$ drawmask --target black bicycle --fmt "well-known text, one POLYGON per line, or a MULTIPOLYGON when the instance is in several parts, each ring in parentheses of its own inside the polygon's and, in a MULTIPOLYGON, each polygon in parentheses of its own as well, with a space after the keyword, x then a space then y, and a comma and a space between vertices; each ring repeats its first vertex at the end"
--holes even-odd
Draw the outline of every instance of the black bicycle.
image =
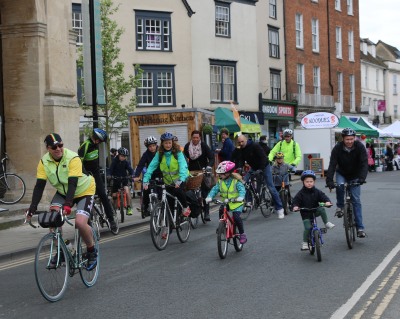
POLYGON ((9 160, 8 155, 4 152, 4 156, 1 160, 1 167, 2 171, 0 173, 0 203, 7 204, 13 204, 17 203, 24 197, 26 190, 26 186, 24 181, 21 177, 16 174, 12 173, 6 173, 6 161, 9 160))

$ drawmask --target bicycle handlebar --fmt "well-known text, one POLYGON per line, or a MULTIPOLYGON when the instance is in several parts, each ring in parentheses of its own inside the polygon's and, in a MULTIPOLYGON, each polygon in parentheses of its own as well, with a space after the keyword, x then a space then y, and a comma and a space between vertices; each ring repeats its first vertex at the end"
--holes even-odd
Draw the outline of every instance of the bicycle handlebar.
MULTIPOLYGON (((360 185, 365 184, 368 182, 364 181, 363 183, 358 182, 344 183, 334 183, 335 188, 342 186, 350 186, 348 187, 355 186, 362 186, 360 185)), ((324 186, 327 188, 330 186, 326 185, 324 186)))
MULTIPOLYGON (((60 210, 58 213, 61 214, 63 220, 69 224, 70 226, 74 226, 73 223, 72 223, 68 220, 73 218, 70 218, 66 215, 63 214, 63 210, 61 207, 60 210)), ((37 226, 32 223, 32 219, 33 218, 29 219, 29 223, 28 223, 31 227, 35 228, 35 229, 40 227, 41 226, 37 226)), ((49 213, 49 211, 37 211, 32 215, 38 215, 42 213, 49 213)), ((24 225, 27 222, 26 215, 25 216, 24 225)))
POLYGON ((329 208, 333 206, 333 204, 327 205, 325 203, 321 202, 318 207, 309 208, 307 207, 300 207, 296 210, 292 210, 295 212, 303 210, 312 211, 317 209, 321 207, 324 207, 329 208))
POLYGON ((243 202, 245 201, 237 201, 235 197, 234 199, 226 199, 223 201, 221 201, 217 199, 212 200, 214 201, 214 203, 219 204, 237 203, 243 202))

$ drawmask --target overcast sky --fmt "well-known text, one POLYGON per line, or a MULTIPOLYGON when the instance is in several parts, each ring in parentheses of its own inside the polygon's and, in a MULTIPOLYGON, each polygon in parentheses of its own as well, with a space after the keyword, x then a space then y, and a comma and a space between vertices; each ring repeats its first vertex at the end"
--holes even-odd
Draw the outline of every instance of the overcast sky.
POLYGON ((359 0, 360 18, 360 34, 361 38, 369 38, 372 42, 376 43, 380 40, 400 50, 400 31, 399 27, 400 13, 400 0, 359 0))

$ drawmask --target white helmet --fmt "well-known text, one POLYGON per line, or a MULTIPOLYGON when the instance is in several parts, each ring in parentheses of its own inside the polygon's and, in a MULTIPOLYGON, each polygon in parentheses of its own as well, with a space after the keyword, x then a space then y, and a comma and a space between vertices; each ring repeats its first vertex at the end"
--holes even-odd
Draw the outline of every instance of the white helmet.
POLYGON ((293 130, 289 129, 285 129, 283 133, 283 135, 284 137, 289 135, 293 135, 293 130))
POLYGON ((144 145, 147 147, 152 144, 157 144, 157 142, 158 142, 156 137, 152 136, 147 137, 144 141, 144 145))

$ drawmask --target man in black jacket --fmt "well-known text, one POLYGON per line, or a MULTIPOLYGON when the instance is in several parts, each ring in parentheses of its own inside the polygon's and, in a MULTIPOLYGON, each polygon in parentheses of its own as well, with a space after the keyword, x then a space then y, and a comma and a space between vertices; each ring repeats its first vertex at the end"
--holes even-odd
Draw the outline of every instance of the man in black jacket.
MULTIPOLYGON (((207 144, 201 141, 201 134, 199 130, 194 130, 191 134, 191 141, 186 144, 184 148, 184 154, 188 160, 188 168, 190 171, 195 170, 202 170, 204 167, 211 171, 211 168, 214 164, 214 155, 210 148, 209 148, 207 144)), ((203 183, 201 189, 203 199, 204 209, 204 218, 206 221, 210 221, 209 208, 209 203, 205 204, 205 199, 208 193, 209 189, 207 189, 203 183)))
MULTIPOLYGON (((356 132, 350 128, 345 128, 342 132, 343 141, 336 144, 332 150, 326 180, 327 186, 331 189, 336 188, 333 179, 335 172, 336 174, 336 183, 339 184, 357 182, 361 184, 365 183, 368 172, 368 156, 364 145, 360 142, 355 140, 356 132)), ((360 186, 352 186, 350 190, 353 203, 356 227, 357 227, 357 236, 363 238, 366 236, 362 219, 362 209, 360 197, 361 191, 360 186)), ((342 210, 344 206, 344 186, 336 187, 337 205, 336 216, 340 218, 343 214, 342 210)))
MULTIPOLYGON (((279 219, 284 219, 284 212, 281 200, 277 191, 273 183, 272 176, 271 168, 268 159, 260 145, 255 143, 252 141, 247 139, 243 134, 238 137, 238 143, 241 149, 243 160, 247 162, 248 165, 250 165, 252 171, 263 170, 264 176, 265 181, 274 201, 276 211, 279 219)), ((248 176, 244 177, 247 181, 248 176)))

